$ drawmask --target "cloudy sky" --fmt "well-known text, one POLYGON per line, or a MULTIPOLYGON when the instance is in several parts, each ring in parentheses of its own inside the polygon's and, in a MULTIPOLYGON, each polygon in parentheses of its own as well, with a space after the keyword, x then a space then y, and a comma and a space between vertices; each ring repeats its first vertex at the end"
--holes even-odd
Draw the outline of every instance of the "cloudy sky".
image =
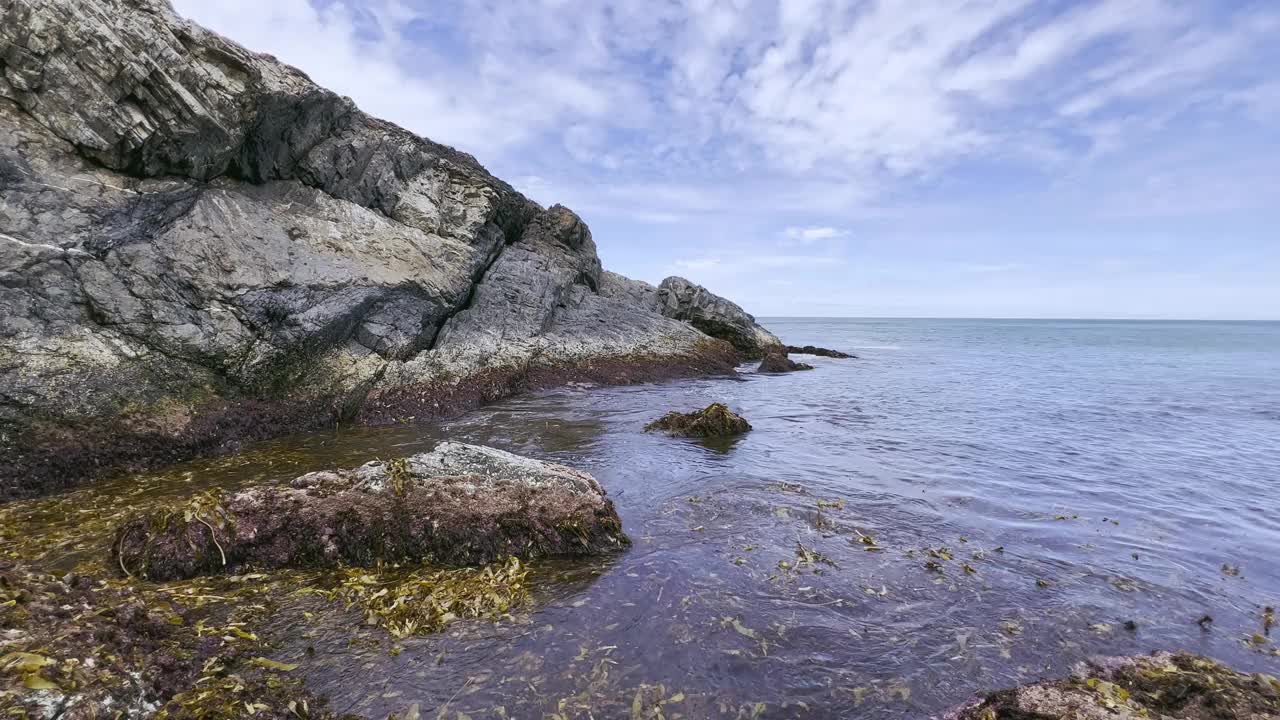
POLYGON ((173 0, 180 12, 254 49, 275 54, 373 113, 476 155, 489 169, 544 204, 564 203, 588 219, 606 267, 652 282, 678 273, 729 296, 760 315, 1054 317, 1280 318, 1280 5, 1272 0, 848 0, 173 0))

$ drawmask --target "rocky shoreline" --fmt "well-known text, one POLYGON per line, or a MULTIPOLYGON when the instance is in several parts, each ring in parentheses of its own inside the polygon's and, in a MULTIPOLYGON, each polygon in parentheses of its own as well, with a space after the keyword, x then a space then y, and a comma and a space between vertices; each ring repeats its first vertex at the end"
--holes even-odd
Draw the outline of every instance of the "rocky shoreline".
POLYGON ((514 393, 574 381, 616 384, 723 373, 781 343, 740 307, 680 277, 652 286, 604 270, 587 224, 564 206, 541 207, 461 153, 364 114, 351 101, 318 87, 302 73, 179 18, 163 0, 60 0, 42 3, 14 0, 0 7, 0 367, 0 499, 32 496, 70 487, 118 469, 134 469, 234 449, 242 442, 348 423, 374 424, 446 417, 514 393))

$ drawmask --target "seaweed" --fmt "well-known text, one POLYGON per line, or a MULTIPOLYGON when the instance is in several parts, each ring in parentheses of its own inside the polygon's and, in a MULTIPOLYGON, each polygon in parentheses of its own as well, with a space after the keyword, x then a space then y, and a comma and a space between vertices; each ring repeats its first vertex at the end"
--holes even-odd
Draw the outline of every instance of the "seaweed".
POLYGON ((751 430, 751 425, 742 417, 734 413, 725 404, 715 403, 702 410, 689 413, 671 412, 645 426, 644 431, 649 432, 657 430, 670 434, 696 438, 723 437, 741 434, 751 430))

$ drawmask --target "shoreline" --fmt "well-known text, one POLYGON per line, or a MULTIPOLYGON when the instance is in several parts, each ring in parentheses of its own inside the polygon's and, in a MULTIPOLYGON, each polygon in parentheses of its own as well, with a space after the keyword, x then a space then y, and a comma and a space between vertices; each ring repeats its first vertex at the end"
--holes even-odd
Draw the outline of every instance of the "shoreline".
POLYGON ((236 453, 245 444, 334 427, 371 427, 452 419, 496 401, 579 382, 616 386, 661 382, 700 377, 730 376, 746 356, 721 341, 709 338, 691 353, 666 357, 604 356, 573 363, 553 363, 528 367, 484 370, 462 378, 375 389, 353 411, 340 405, 346 398, 335 396, 302 400, 220 400, 181 413, 172 420, 147 414, 60 421, 15 432, 16 440, 0 447, 9 459, 0 469, 0 502, 37 498, 77 488, 124 473, 142 472, 193 459, 236 453), (350 418, 341 421, 344 409, 350 418))

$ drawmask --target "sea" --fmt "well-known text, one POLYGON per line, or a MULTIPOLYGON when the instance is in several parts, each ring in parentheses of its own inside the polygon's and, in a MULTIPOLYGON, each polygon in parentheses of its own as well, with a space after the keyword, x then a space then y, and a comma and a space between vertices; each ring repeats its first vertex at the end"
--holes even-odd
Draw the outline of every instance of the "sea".
POLYGON ((854 353, 850 360, 797 356, 815 370, 770 377, 744 364, 735 376, 622 387, 575 386, 508 400, 437 425, 355 429, 296 436, 250 449, 234 467, 202 473, 202 460, 183 467, 217 485, 289 479, 299 472, 426 450, 445 439, 485 444, 586 469, 607 487, 634 545, 610 558, 536 566, 534 600, 504 622, 458 621, 442 634, 386 643, 353 641, 350 614, 280 615, 277 660, 300 665, 296 673, 340 711, 380 718, 416 707, 423 717, 600 718, 929 718, 981 692, 1067 674, 1089 657, 1180 650, 1211 656, 1246 671, 1280 672, 1280 629, 1267 634, 1263 609, 1280 605, 1280 322, 771 318, 761 322, 791 345, 813 344, 854 353), (703 442, 644 432, 644 425, 670 410, 690 410, 722 401, 751 422, 752 431, 732 441, 703 442))

